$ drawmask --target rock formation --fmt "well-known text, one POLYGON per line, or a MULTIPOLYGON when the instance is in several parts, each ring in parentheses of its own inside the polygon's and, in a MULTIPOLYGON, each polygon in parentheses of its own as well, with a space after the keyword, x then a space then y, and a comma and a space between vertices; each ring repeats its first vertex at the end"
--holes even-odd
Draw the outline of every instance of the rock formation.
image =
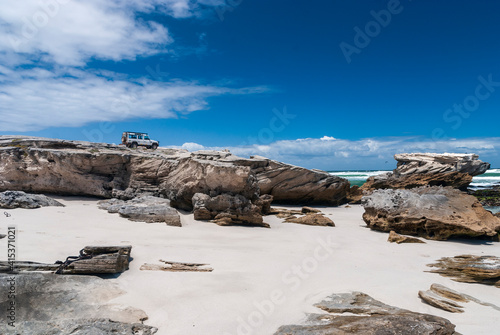
POLYGON ((0 193, 0 208, 9 209, 20 208, 31 209, 49 206, 64 206, 64 205, 53 199, 44 195, 36 194, 28 194, 24 192, 20 191, 6 191, 0 193))
POLYGON ((366 208, 362 218, 371 229, 388 232, 392 230, 400 234, 418 236, 436 240, 445 240, 451 237, 486 238, 495 239, 500 231, 500 220, 482 207, 476 198, 451 187, 435 187, 422 187, 409 190, 394 190, 390 189, 374 191, 371 195, 363 197, 362 205, 366 208))
POLYGON ((469 283, 478 283, 482 284, 493 285, 500 288, 500 257, 492 256, 459 255, 461 256, 449 257, 440 258, 436 263, 427 265, 436 269, 429 271, 447 277, 451 277, 454 281, 469 283))
POLYGON ((346 179, 331 175, 326 172, 318 170, 310 170, 303 168, 282 163, 258 156, 252 156, 249 162, 258 179, 258 184, 262 194, 268 194, 273 196, 273 201, 278 203, 295 204, 305 204, 330 205, 337 206, 346 203, 350 185, 346 179))
POLYGON ((300 217, 292 216, 289 217, 285 219, 285 222, 291 223, 295 223, 307 225, 320 226, 328 226, 335 227, 335 225, 333 221, 322 213, 312 213, 310 212, 305 215, 300 217))
MULTIPOLYGON (((93 196, 126 200, 145 194, 164 197, 170 200, 173 207, 185 210, 194 210, 193 198, 196 193, 204 194, 212 198, 219 196, 242 197, 264 212, 269 204, 260 195, 272 195, 276 201, 306 204, 320 203, 337 206, 345 201, 349 187, 348 180, 333 176, 325 172, 309 170, 259 157, 248 159, 237 157, 228 152, 202 151, 191 153, 184 150, 166 149, 159 149, 155 151, 139 149, 129 149, 123 146, 16 136, 0 136, 0 190, 15 190, 38 193, 93 196)), ((243 215, 224 211, 224 222, 228 223, 234 217, 238 224, 243 215)), ((249 218, 251 223, 257 222, 256 213, 249 218)))
MULTIPOLYGON (((125 293, 117 285, 98 277, 77 275, 65 276, 43 273, 0 274, 0 292, 8 292, 10 278, 14 277, 16 289, 15 301, 17 306, 15 328, 16 334, 30 334, 35 335, 56 334, 60 335, 79 334, 119 334, 130 335, 139 334, 147 335, 156 333, 156 329, 142 324, 141 322, 147 319, 147 315, 141 310, 126 306, 119 308, 107 302, 125 293)), ((0 314, 0 334, 10 334, 13 328, 8 325, 7 312, 0 314)), ((9 294, 1 294, 0 299, 0 308, 6 312, 10 306, 9 294)))
POLYGON ((401 235, 391 230, 387 241, 392 243, 394 242, 398 244, 405 243, 425 243, 425 242, 417 238, 401 235))
POLYGON ((236 224, 242 224, 258 226, 269 227, 269 225, 263 222, 262 214, 262 208, 260 208, 249 200, 241 195, 234 195, 224 194, 213 197, 202 193, 198 193, 193 196, 194 212, 194 218, 197 220, 214 220, 214 222, 222 226, 236 224))
POLYGON ((98 204, 99 208, 106 210, 110 213, 117 213, 126 218, 132 221, 138 221, 151 223, 154 222, 164 222, 168 225, 182 227, 178 211, 170 207, 170 201, 167 199, 151 196, 141 196, 130 200, 111 199, 99 201, 98 204))
POLYGON ((443 318, 426 314, 417 313, 384 304, 361 292, 355 292, 344 294, 334 294, 315 306, 331 314, 310 314, 305 325, 292 325, 280 327, 274 335, 319 335, 326 334, 330 335, 363 334, 369 335, 384 334, 433 335, 442 335, 455 334, 455 325, 443 318))
POLYGON ((369 191, 376 189, 408 189, 421 186, 449 186, 463 190, 466 190, 473 177, 485 173, 489 168, 491 164, 483 162, 478 159, 478 155, 472 154, 443 154, 421 153, 414 153, 410 154, 397 154, 393 157, 397 160, 397 167, 392 173, 388 173, 368 178, 367 182, 361 187, 362 190, 369 191))

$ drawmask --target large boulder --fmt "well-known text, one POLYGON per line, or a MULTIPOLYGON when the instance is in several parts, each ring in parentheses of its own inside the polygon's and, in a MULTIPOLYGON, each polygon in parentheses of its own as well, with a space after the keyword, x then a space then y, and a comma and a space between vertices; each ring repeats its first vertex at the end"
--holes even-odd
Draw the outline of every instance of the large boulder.
POLYGON ((397 168, 392 172, 368 178, 367 182, 361 187, 362 190, 369 191, 376 189, 408 189, 421 186, 449 186, 463 190, 466 190, 468 186, 472 181, 473 176, 479 175, 484 173, 490 168, 490 164, 481 161, 476 154, 455 154, 447 153, 443 154, 425 153, 412 153, 410 154, 397 154, 393 157, 397 160, 397 168))
POLYGON ((331 314, 309 314, 306 323, 302 325, 290 325, 280 327, 274 335, 331 335, 364 334, 368 335, 387 334, 432 335, 447 335, 455 334, 455 325, 446 319, 431 315, 418 313, 384 304, 361 292, 353 292, 341 294, 333 294, 315 306, 331 314))
POLYGON ((290 204, 311 204, 337 206, 346 203, 350 185, 347 179, 331 175, 324 171, 307 169, 279 162, 262 157, 256 156, 252 156, 251 165, 253 170, 256 174, 261 193, 272 195, 274 202, 290 204))
POLYGON ((9 209, 20 208, 31 209, 49 206, 59 206, 64 207, 64 205, 57 201, 51 198, 44 195, 38 194, 28 194, 24 192, 20 191, 6 191, 0 193, 0 208, 9 209))
POLYGON ((371 195, 363 197, 362 204, 366 210, 362 217, 370 229, 388 232, 393 231, 397 233, 424 237, 428 239, 445 240, 451 237, 490 238, 496 238, 500 230, 500 219, 482 207, 476 198, 451 187, 421 187, 409 190, 397 190, 387 189, 374 191, 371 195))
POLYGON ((194 218, 197 220, 212 220, 216 223, 223 226, 230 225, 245 225, 269 227, 269 225, 263 222, 262 213, 262 209, 241 195, 224 194, 213 197, 202 193, 198 193, 194 195, 192 200, 194 205, 194 218))

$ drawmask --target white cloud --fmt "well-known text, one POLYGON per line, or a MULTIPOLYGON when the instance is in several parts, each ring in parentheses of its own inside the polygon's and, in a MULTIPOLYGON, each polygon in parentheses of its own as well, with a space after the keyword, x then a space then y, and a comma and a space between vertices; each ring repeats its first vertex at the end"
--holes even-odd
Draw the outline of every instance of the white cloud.
MULTIPOLYGON (((198 17, 211 8, 223 4, 224 0, 26 0, 20 1, 0 0, 0 106, 0 131, 29 131, 58 126, 78 126, 97 121, 119 121, 135 118, 171 118, 208 108, 206 98, 226 94, 248 94, 264 92, 267 88, 261 87, 237 89, 218 85, 201 84, 191 80, 172 79, 167 83, 153 72, 160 70, 147 68, 156 81, 143 78, 135 79, 123 74, 87 68, 89 61, 97 60, 124 61, 168 52, 174 42, 167 28, 160 23, 143 19, 145 13, 170 15, 176 18, 198 17)), ((204 41, 205 34, 200 34, 200 43, 204 41)))
MULTIPOLYGON (((459 153, 476 153, 485 161, 489 162, 495 167, 500 165, 500 158, 498 152, 500 145, 500 138, 473 138, 457 140, 443 140, 437 141, 416 137, 392 137, 390 138, 373 138, 357 140, 346 140, 340 139, 325 141, 324 138, 316 139, 311 138, 307 139, 287 140, 274 142, 266 145, 259 145, 227 147, 232 153, 244 157, 248 157, 252 155, 258 155, 300 166, 328 170, 365 169, 383 169, 390 170, 395 168, 396 162, 393 157, 396 153, 427 152, 442 153, 446 152, 459 153)), ((195 150, 206 149, 224 149, 221 147, 205 147, 197 145, 195 150)))
POLYGON ((146 119, 159 118, 174 118, 181 114, 185 114, 208 108, 206 98, 228 94, 246 94, 259 93, 267 89, 263 87, 245 88, 239 89, 200 84, 195 82, 176 80, 168 82, 157 82, 144 79, 131 80, 123 76, 107 72, 93 73, 74 69, 55 71, 37 68, 29 70, 13 70, 0 66, 0 114, 2 118, 0 125, 0 131, 31 131, 51 127, 65 126, 74 127, 97 121, 109 121, 116 122, 134 118, 146 119))

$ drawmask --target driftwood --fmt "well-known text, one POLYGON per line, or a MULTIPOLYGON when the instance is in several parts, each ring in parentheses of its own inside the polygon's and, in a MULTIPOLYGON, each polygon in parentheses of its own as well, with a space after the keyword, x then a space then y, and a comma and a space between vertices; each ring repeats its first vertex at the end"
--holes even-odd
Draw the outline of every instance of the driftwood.
POLYGON ((54 264, 49 264, 25 261, 0 262, 0 273, 24 271, 48 271, 55 272, 59 274, 106 274, 121 273, 128 269, 129 261, 132 246, 88 246, 81 250, 80 256, 68 257, 64 263, 59 261, 54 264))
POLYGON ((212 272, 214 268, 208 267, 204 267, 208 264, 192 263, 170 262, 169 261, 159 260, 161 262, 165 264, 143 264, 140 268, 140 270, 162 271, 181 272, 212 272))

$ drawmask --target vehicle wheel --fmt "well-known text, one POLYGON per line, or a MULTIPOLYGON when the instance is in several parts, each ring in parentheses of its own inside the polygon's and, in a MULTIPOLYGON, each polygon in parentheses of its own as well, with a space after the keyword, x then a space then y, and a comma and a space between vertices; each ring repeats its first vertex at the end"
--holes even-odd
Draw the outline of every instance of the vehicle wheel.
POLYGON ((155 150, 158 148, 158 144, 154 143, 154 145, 153 143, 151 147, 154 151, 155 150))
POLYGON ((135 142, 134 142, 129 146, 132 148, 137 148, 138 146, 139 145, 135 142))

